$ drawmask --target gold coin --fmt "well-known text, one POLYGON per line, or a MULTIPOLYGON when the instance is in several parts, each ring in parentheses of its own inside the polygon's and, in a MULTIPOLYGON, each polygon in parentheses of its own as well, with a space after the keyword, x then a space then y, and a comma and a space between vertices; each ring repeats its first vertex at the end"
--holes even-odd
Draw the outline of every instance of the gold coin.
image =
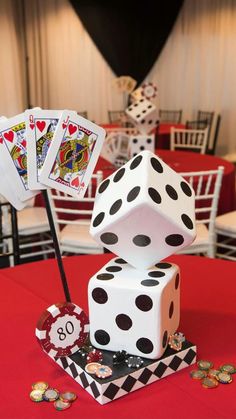
POLYGON ((203 387, 206 388, 210 389, 215 388, 218 386, 218 381, 216 379, 207 377, 201 380, 201 382, 203 387))
POLYGON ((219 372, 217 376, 217 379, 220 383, 227 384, 231 383, 233 381, 231 375, 229 373, 225 372, 219 372))
POLYGON ((35 389, 31 391, 30 395, 30 399, 35 402, 40 402, 44 399, 43 398, 44 391, 37 389, 35 389))
POLYGON ((32 384, 32 389, 35 390, 40 390, 45 391, 49 386, 47 382, 42 381, 38 381, 38 382, 32 384))
POLYGON ((236 371, 236 367, 232 364, 225 364, 221 366, 220 369, 222 371, 226 372, 230 374, 234 374, 236 371))
POLYGON ((205 360, 199 360, 197 363, 197 364, 199 368, 199 369, 204 370, 208 370, 213 367, 213 363, 209 361, 205 360))
POLYGON ((217 380, 217 376, 220 371, 221 370, 214 369, 210 369, 207 374, 210 378, 216 378, 217 380))
POLYGON ((200 370, 192 370, 190 373, 191 378, 198 380, 200 380, 206 377, 207 375, 206 371, 200 370))

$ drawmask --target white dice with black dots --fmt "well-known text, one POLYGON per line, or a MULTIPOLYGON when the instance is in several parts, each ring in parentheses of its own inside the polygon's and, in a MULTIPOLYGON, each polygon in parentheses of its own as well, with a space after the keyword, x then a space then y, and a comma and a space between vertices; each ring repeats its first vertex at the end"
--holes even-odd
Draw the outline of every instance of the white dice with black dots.
POLYGON ((178 266, 165 262, 160 263, 148 270, 137 270, 120 258, 114 258, 90 279, 88 289, 90 328, 90 338, 92 345, 98 348, 114 351, 125 350, 130 354, 153 359, 160 358, 167 347, 169 335, 175 333, 179 325, 180 309, 180 276, 178 266))
POLYGON ((100 184, 96 196, 90 228, 90 232, 93 238, 104 247, 123 258, 130 264, 139 269, 146 269, 170 255, 191 244, 196 235, 195 218, 195 207, 194 192, 190 185, 179 175, 154 154, 145 150, 137 155, 100 184))
POLYGON ((140 152, 144 150, 148 150, 152 152, 156 151, 155 150, 155 143, 154 136, 153 134, 151 135, 142 135, 130 136, 129 141, 128 151, 130 158, 134 157, 135 156, 140 152))
POLYGON ((145 99, 141 99, 136 101, 130 106, 125 111, 131 122, 135 124, 139 131, 144 134, 149 134, 159 123, 159 117, 158 112, 155 105, 151 102, 145 99))

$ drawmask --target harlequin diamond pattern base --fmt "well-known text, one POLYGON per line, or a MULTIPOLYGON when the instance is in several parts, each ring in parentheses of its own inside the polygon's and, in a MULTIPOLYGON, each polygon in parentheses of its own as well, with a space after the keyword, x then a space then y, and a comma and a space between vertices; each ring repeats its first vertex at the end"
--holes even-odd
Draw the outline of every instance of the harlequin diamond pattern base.
POLYGON ((152 360, 143 358, 144 362, 141 368, 135 369, 128 368, 126 364, 117 366, 112 366, 112 357, 115 352, 103 351, 103 364, 111 366, 113 370, 113 375, 104 380, 96 377, 85 372, 85 361, 78 352, 69 357, 52 359, 70 375, 97 401, 101 404, 105 404, 116 399, 165 377, 193 364, 196 360, 196 346, 186 340, 182 345, 182 350, 177 352, 168 347, 162 357, 157 360, 152 360))

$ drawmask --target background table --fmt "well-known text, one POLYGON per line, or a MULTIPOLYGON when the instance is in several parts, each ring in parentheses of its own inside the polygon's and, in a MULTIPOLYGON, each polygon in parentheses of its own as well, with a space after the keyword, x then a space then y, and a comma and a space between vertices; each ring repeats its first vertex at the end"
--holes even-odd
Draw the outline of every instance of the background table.
MULTIPOLYGON (((215 170, 220 166, 224 166, 224 171, 220 196, 218 210, 218 214, 222 214, 235 209, 236 208, 235 175, 235 168, 233 164, 219 157, 208 155, 184 151, 173 151, 156 149, 155 153, 167 164, 174 170, 177 172, 202 171, 209 170, 215 170)), ((112 165, 100 156, 95 170, 103 170, 103 177, 105 178, 111 175, 115 169, 112 165)))
MULTIPOLYGON (((185 128, 184 124, 164 123, 160 123, 156 131, 156 128, 151 132, 157 135, 155 135, 155 140, 156 146, 160 149, 170 149, 170 133, 171 127, 179 128, 180 129, 185 128)), ((120 127, 120 125, 116 123, 112 124, 108 123, 109 124, 101 124, 101 125, 104 129, 109 130, 116 129, 120 127)))
MULTIPOLYGON (((47 356, 42 351, 34 336, 36 323, 40 315, 48 306, 64 299, 56 261, 52 260, 22 265, 17 267, 0 270, 1 295, 0 299, 1 329, 1 418, 6 419, 52 419, 61 416, 73 419, 77 418, 110 419, 138 419, 144 417, 148 419, 232 419, 236 417, 236 378, 231 385, 219 385, 218 389, 210 390, 202 388, 199 382, 191 379, 189 373, 194 367, 190 367, 171 375, 106 405, 100 405, 68 375, 47 356), (58 413, 50 403, 34 403, 28 398, 32 383, 38 380, 45 380, 60 391, 68 389, 78 394, 78 399, 71 408, 64 413, 58 413)), ((236 296, 236 264, 233 262, 183 255, 169 257, 168 260, 178 264, 181 270, 181 321, 179 330, 183 332, 187 339, 198 345, 198 359, 208 359, 214 362, 215 367, 227 362, 236 363, 236 336, 235 332, 236 316, 235 300, 236 296)), ((114 255, 107 254, 92 256, 75 256, 63 259, 73 301, 87 311, 87 285, 89 278, 105 264, 114 255)))

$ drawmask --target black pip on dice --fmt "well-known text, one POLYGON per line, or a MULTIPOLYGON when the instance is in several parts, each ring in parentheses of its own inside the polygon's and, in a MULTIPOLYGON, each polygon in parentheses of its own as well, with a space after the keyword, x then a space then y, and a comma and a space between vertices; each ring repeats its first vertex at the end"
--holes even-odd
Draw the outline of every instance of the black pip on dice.
POLYGON ((91 233, 94 239, 124 259, 116 258, 111 261, 90 279, 88 292, 91 342, 95 347, 112 351, 125 350, 130 354, 153 359, 161 357, 167 346, 169 337, 177 330, 179 323, 179 285, 180 277, 179 268, 175 265, 160 261, 176 251, 190 244, 196 236, 195 225, 194 192, 186 181, 152 153, 146 150, 140 153, 103 182, 98 188, 91 225, 91 233))

